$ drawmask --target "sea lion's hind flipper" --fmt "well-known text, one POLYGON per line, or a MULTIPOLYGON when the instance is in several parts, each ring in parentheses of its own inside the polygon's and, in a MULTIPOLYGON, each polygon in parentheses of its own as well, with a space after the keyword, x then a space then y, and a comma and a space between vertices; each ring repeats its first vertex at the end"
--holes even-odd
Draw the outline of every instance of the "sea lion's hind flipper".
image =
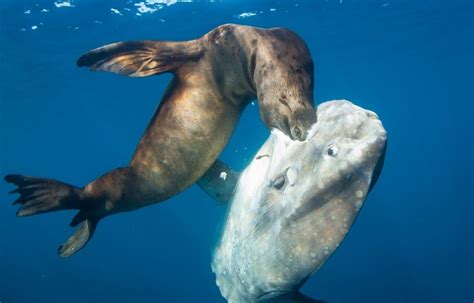
MULTIPOLYGON (((70 209, 80 209, 83 204, 88 199, 83 199, 82 189, 73 186, 56 180, 16 175, 8 175, 4 178, 8 183, 12 183, 18 187, 9 193, 17 193, 21 196, 12 204, 20 204, 20 208, 17 212, 17 216, 21 217, 61 210, 70 209)), ((58 250, 60 257, 69 257, 85 246, 92 236, 97 226, 98 220, 87 212, 81 210, 74 218, 70 225, 75 226, 81 223, 75 234, 68 239, 58 250)))
POLYGON ((197 181, 197 185, 209 195, 216 200, 223 203, 228 203, 231 199, 235 191, 235 188, 240 175, 241 174, 233 170, 227 165, 219 160, 216 161, 201 178, 197 181))
POLYGON ((21 217, 61 210, 79 208, 78 205, 81 199, 81 189, 55 180, 24 176, 20 175, 7 175, 4 180, 17 186, 18 187, 9 193, 19 193, 20 194, 19 198, 12 203, 21 205, 17 212, 17 216, 21 217))
POLYGON ((144 40, 140 41, 120 42, 106 45, 90 51, 80 57, 77 61, 77 66, 81 67, 85 66, 94 71, 106 71, 128 76, 133 77, 143 77, 162 73, 175 71, 185 64, 191 61, 196 61, 203 55, 203 48, 201 44, 198 40, 194 40, 182 42, 173 42, 144 40))
MULTIPOLYGON (((74 234, 62 245, 58 248, 58 252, 59 256, 66 258, 76 253, 80 250, 86 245, 93 235, 96 229, 99 220, 93 219, 86 219, 81 223, 74 234)), ((78 215, 82 213, 83 212, 79 212, 78 215)), ((73 220, 72 225, 74 222, 74 218, 73 220)), ((78 217, 76 215, 75 219, 78 217)))

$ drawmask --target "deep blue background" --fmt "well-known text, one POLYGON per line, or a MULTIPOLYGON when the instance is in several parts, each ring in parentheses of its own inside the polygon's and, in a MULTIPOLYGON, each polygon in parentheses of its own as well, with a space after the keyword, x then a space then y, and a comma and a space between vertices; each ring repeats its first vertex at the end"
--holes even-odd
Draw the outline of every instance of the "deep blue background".
MULTIPOLYGON (((52 1, 9 1, 2 1, 0 15, 0 174, 17 173, 50 177, 81 186, 110 169, 127 164, 171 76, 135 79, 104 73, 94 73, 75 67, 75 61, 83 52, 110 42, 134 39, 186 40, 197 37, 218 25, 231 22, 266 27, 281 26, 293 29, 305 39, 314 56, 316 71, 315 103, 344 97, 378 113, 389 133, 389 147, 383 173, 350 234, 328 262, 303 288, 303 292, 330 302, 470 302, 474 301, 473 286, 474 119, 473 66, 473 1, 384 0, 380 1, 230 1, 171 5, 151 15, 136 16, 132 2, 77 0, 74 8, 55 8, 52 1), (239 19, 236 14, 257 11, 257 16, 239 19), (123 16, 110 14, 112 6, 122 11, 123 16), (39 13, 42 8, 50 9, 49 13, 39 13)), ((164 203, 133 212, 110 217, 102 221, 94 238, 78 255, 66 260, 57 257, 56 248, 74 231, 67 226, 74 213, 58 213, 18 219, 10 203, 15 198, 6 194, 12 187, 0 181, 0 299, 2 303, 35 302, 222 302, 210 268, 211 255, 226 211, 195 187, 164 203)), ((258 116, 257 106, 249 106, 222 158, 241 169, 269 134, 258 116)))

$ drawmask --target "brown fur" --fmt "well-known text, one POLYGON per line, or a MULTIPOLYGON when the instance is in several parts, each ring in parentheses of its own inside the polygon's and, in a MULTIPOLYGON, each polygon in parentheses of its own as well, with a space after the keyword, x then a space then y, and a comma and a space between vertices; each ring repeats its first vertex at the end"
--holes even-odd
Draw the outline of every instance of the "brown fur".
POLYGON ((64 256, 69 256, 84 246, 92 235, 99 219, 115 213, 132 210, 168 199, 187 188, 199 179, 212 165, 228 141, 245 106, 258 95, 261 115, 268 128, 278 128, 296 140, 304 140, 307 131, 315 121, 313 102, 313 63, 308 49, 303 41, 294 33, 285 29, 264 29, 235 25, 223 25, 213 30, 199 39, 183 42, 140 41, 115 43, 91 51, 78 59, 78 66, 86 66, 94 70, 108 71, 135 77, 142 77, 171 71, 175 76, 166 90, 159 107, 140 141, 129 165, 112 171, 86 185, 82 190, 57 181, 48 180, 48 187, 43 186, 45 180, 15 175, 7 176, 7 181, 16 184, 21 195, 18 216, 65 209, 80 209, 79 214, 73 219, 72 226, 85 221, 88 225, 80 230, 83 234, 74 236, 59 252, 64 256), (32 186, 43 190, 44 198, 40 201, 31 202, 30 194, 32 186))

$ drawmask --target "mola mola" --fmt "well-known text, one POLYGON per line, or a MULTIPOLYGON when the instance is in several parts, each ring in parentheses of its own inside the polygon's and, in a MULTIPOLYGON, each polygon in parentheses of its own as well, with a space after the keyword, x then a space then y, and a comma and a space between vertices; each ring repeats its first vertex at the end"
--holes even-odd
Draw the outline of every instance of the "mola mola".
POLYGON ((376 114, 355 105, 347 100, 324 102, 317 109, 317 123, 312 127, 306 140, 301 142, 292 140, 277 129, 273 131, 253 160, 240 176, 223 163, 216 162, 198 184, 214 198, 224 201, 232 197, 224 228, 212 260, 212 269, 216 276, 216 282, 223 296, 230 302, 319 302, 305 296, 298 291, 308 278, 318 270, 336 249, 349 230, 380 173, 384 160, 387 138, 385 129, 376 114))

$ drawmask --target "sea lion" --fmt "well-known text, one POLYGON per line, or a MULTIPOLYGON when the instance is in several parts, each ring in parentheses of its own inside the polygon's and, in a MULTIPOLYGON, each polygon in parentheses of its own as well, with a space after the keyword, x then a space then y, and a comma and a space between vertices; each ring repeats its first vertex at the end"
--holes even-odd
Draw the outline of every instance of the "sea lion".
POLYGON ((369 192, 375 184, 382 170, 386 150, 387 134, 378 116, 347 101, 342 100, 322 103, 317 108, 317 121, 304 142, 291 141, 278 130, 273 131, 254 159, 240 176, 218 160, 197 183, 213 197, 223 202, 232 197, 223 232, 212 259, 212 268, 216 276, 216 282, 223 296, 231 303, 270 302, 319 302, 298 292, 308 278, 317 271, 337 248, 354 222, 369 192))
POLYGON ((262 117, 267 127, 279 129, 293 139, 304 140, 308 130, 315 121, 313 101, 313 63, 309 50, 302 39, 289 30, 281 28, 263 29, 252 27, 228 24, 217 27, 199 39, 181 42, 147 41, 118 42, 95 49, 78 58, 77 65, 88 67, 94 71, 106 71, 133 77, 144 77, 169 72, 174 75, 128 166, 115 169, 80 188, 54 180, 17 175, 6 175, 5 180, 18 186, 13 192, 21 195, 14 203, 21 205, 16 215, 21 217, 55 211, 70 209, 79 209, 70 226, 81 224, 77 231, 58 251, 60 256, 67 257, 84 247, 93 234, 100 219, 116 213, 133 210, 168 199, 187 188, 199 179, 214 162, 228 141, 243 110, 249 102, 257 96, 262 117))

